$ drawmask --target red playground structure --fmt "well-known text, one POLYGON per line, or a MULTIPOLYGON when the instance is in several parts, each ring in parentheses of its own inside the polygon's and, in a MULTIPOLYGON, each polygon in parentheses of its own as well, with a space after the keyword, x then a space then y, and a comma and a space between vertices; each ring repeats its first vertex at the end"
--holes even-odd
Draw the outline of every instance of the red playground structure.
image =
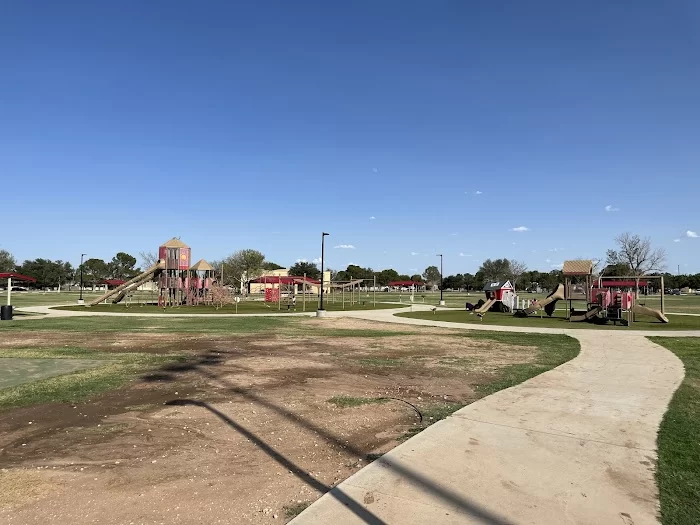
POLYGON ((159 260, 145 271, 91 302, 90 307, 112 298, 112 303, 117 303, 146 283, 155 280, 158 284, 158 305, 162 307, 187 305, 212 304, 211 291, 214 271, 211 265, 203 259, 190 266, 191 254, 191 248, 177 238, 173 238, 159 247, 159 260))

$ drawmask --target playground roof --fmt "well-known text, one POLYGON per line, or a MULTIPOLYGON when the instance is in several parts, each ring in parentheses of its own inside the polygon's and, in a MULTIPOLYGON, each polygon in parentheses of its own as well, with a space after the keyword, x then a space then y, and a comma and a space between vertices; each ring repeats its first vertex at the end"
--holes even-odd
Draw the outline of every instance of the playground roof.
POLYGON ((414 286, 424 286, 424 283, 423 283, 419 281, 416 282, 408 280, 409 281, 397 281, 389 282, 389 286, 403 286, 407 287, 414 286))
POLYGON ((98 282, 98 284, 105 284, 111 286, 119 286, 123 285, 126 281, 125 280, 117 279, 103 279, 98 282))
POLYGON ((36 279, 32 277, 17 273, 13 272, 6 272, 4 273, 0 273, 0 279, 6 279, 11 278, 20 281, 36 282, 36 279))
POLYGON ((178 239, 174 237, 162 245, 163 247, 172 248, 189 248, 189 246, 187 245, 179 239, 178 239))
POLYGON ((319 285, 320 281, 312 279, 307 277, 305 281, 303 276, 263 276, 256 279, 250 281, 250 283, 259 284, 300 284, 319 285))
POLYGON ((189 268, 190 270, 201 271, 213 271, 213 267, 206 261, 204 259, 200 259, 200 260, 189 268))
POLYGON ((571 260, 569 261, 564 261, 563 268, 563 275, 591 275, 593 268, 593 262, 590 260, 571 260))
POLYGON ((485 283, 483 291, 491 291, 503 289, 513 289, 513 287, 509 280, 502 281, 498 281, 490 282, 485 283))
MULTIPOLYGON (((599 284, 603 287, 635 287, 636 285, 635 280, 604 280, 599 284)), ((648 285, 648 281, 644 280, 639 280, 639 287, 644 287, 648 285)))
POLYGON ((330 283, 331 288, 336 288, 340 289, 343 288, 352 287, 358 284, 364 283, 364 279, 356 279, 347 282, 335 283, 330 283))

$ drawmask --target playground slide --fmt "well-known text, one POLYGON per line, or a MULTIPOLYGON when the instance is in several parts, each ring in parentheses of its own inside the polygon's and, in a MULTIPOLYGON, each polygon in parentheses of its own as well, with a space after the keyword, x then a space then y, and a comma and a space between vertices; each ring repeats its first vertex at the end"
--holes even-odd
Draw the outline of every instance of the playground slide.
POLYGON ((137 282, 145 281, 158 271, 165 268, 165 261, 161 259, 159 261, 144 272, 135 277, 114 289, 109 291, 103 295, 89 303, 89 306, 93 306, 98 304, 103 301, 105 301, 111 297, 118 294, 127 289, 137 282))
POLYGON ((524 310, 524 313, 528 315, 532 314, 549 304, 555 302, 559 300, 564 299, 564 286, 561 284, 559 284, 556 290, 553 292, 546 298, 532 305, 524 310))
POLYGON ((491 307, 496 301, 496 299, 489 299, 479 308, 472 311, 475 313, 484 313, 488 312, 491 307))
POLYGON ((144 284, 152 279, 152 274, 148 274, 142 279, 133 283, 124 289, 117 295, 112 299, 112 303, 116 304, 123 300, 126 295, 133 290, 144 284))
POLYGON ((569 319, 570 322, 578 322, 587 321, 591 319, 596 316, 603 311, 603 307, 599 306, 594 306, 586 312, 582 314, 575 315, 571 315, 569 319))
POLYGON ((645 315, 652 316, 664 323, 669 323, 669 320, 661 311, 654 309, 638 305, 634 305, 632 310, 635 315, 645 315))

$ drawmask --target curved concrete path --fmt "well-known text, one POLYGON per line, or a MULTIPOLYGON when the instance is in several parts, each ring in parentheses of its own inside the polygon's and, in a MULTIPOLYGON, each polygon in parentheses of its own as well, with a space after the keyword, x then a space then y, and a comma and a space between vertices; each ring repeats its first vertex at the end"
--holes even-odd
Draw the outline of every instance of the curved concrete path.
MULTIPOLYGON (((642 332, 622 328, 618 331, 483 326, 394 317, 395 309, 346 312, 328 312, 328 316, 346 316, 386 322, 476 330, 566 334, 577 339, 581 345, 580 355, 568 363, 516 386, 474 402, 403 443, 332 489, 291 522, 295 525, 380 523, 395 524, 605 524, 638 525, 658 523, 658 497, 654 479, 657 431, 666 407, 684 375, 682 363, 674 354, 649 341, 646 336, 700 336, 700 332, 642 332)), ((82 312, 51 311, 45 306, 21 310, 54 315, 86 315, 82 312)))

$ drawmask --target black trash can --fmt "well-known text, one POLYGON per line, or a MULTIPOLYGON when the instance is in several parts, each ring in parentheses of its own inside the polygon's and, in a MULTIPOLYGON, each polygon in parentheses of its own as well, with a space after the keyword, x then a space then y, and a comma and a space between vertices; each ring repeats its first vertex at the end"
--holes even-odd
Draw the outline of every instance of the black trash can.
POLYGON ((10 305, 3 305, 1 306, 0 307, 0 320, 12 320, 13 316, 13 307, 10 305))

